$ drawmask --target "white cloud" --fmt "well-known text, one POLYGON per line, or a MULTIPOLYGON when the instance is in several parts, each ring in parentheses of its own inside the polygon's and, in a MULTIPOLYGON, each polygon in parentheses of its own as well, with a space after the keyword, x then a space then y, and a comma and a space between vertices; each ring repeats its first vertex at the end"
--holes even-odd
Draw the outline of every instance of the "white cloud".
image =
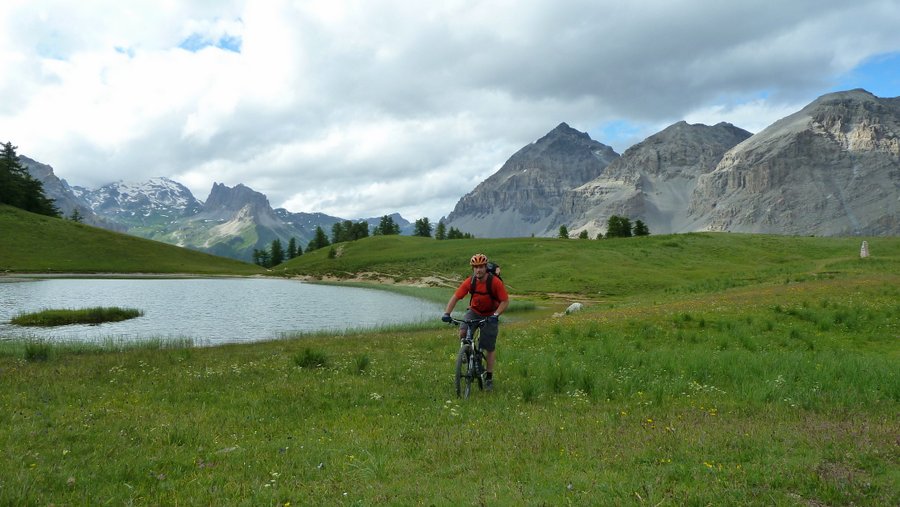
POLYGON ((713 124, 723 120, 755 132, 829 91, 836 80, 873 55, 900 51, 900 4, 888 1, 707 2, 703 1, 597 2, 592 0, 410 3, 402 0, 230 1, 114 1, 12 0, 0 13, 0 141, 11 140, 21 153, 51 165, 72 184, 95 186, 114 180, 168 176, 185 184, 202 200, 214 183, 244 184, 266 194, 273 205, 352 218, 400 212, 410 219, 427 216, 435 221, 521 147, 564 121, 622 152, 629 145, 678 120, 713 124))

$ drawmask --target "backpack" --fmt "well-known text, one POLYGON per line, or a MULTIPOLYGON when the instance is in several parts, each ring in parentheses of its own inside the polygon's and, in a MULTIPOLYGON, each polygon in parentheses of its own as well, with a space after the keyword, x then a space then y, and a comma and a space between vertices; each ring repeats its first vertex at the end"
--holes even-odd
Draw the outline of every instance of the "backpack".
MULTIPOLYGON (((499 301, 495 297, 492 289, 493 277, 495 276, 503 281, 502 277, 500 275, 500 266, 494 263, 490 262, 487 265, 487 276, 485 280, 487 291, 487 293, 492 300, 496 302, 499 301)), ((469 292, 470 294, 470 304, 473 297, 474 297, 476 285, 476 276, 472 274, 469 292)))

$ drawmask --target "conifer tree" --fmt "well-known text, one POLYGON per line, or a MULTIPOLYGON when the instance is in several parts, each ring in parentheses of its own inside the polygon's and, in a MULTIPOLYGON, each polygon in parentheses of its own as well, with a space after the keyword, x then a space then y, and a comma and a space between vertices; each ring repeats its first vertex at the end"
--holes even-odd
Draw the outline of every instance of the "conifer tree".
POLYGON ((442 240, 446 239, 446 227, 443 221, 444 220, 440 220, 436 228, 435 233, 435 239, 442 240))
POLYGON ((641 220, 636 220, 633 228, 633 232, 634 236, 646 236, 651 235, 648 226, 641 220))
POLYGON ((16 152, 17 147, 13 146, 10 142, 3 144, 0 153, 0 204, 6 204, 32 212, 49 216, 59 217, 60 213, 53 201, 45 196, 42 183, 32 177, 21 163, 16 152))
POLYGON ((324 231, 321 226, 317 226, 314 237, 307 245, 306 251, 307 253, 330 245, 329 239, 324 231))
POLYGON ((270 261, 272 266, 276 266, 284 262, 285 258, 285 253, 281 243, 280 239, 277 238, 272 241, 270 251, 270 261))
POLYGON ((270 262, 270 256, 269 252, 265 249, 253 249, 253 260, 255 264, 268 268, 272 266, 270 262))
POLYGON ((399 225, 395 223, 391 217, 385 214, 381 219, 379 225, 376 230, 376 235, 396 235, 400 234, 400 229, 399 225))
POLYGON ((346 233, 343 226, 341 221, 333 223, 332 228, 331 239, 332 243, 337 243, 341 242, 346 241, 346 233))
POLYGON ((351 237, 354 240, 365 238, 369 236, 369 225, 366 221, 361 221, 354 224, 353 223, 351 237))
POLYGON ((414 235, 424 237, 431 237, 432 227, 427 217, 423 218, 417 219, 414 225, 414 235))
POLYGON ((616 215, 612 215, 608 220, 607 234, 606 238, 625 237, 631 237, 632 235, 630 219, 616 215))
POLYGON ((297 257, 297 245, 296 238, 291 237, 288 244, 287 253, 287 258, 290 259, 297 257))

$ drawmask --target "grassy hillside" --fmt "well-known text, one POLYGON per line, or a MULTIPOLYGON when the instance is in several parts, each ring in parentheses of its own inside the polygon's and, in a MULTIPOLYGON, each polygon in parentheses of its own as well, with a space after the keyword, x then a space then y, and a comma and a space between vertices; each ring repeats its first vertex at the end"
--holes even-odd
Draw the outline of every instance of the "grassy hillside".
POLYGON ((341 256, 328 260, 326 248, 286 263, 280 272, 318 276, 418 279, 438 275, 453 283, 466 275, 469 255, 482 250, 501 262, 514 292, 538 298, 547 292, 574 294, 589 301, 584 311, 570 316, 503 319, 499 341, 495 391, 459 401, 453 392, 453 366, 458 344, 454 328, 437 324, 360 333, 321 333, 259 343, 195 349, 165 341, 128 349, 109 350, 35 342, 0 342, 0 504, 5 505, 752 505, 900 505, 900 456, 897 445, 900 399, 900 238, 868 238, 873 258, 859 259, 859 239, 692 234, 604 241, 533 239, 439 241, 406 237, 378 237, 336 247, 341 256))
POLYGON ((337 257, 329 260, 326 248, 291 260, 278 267, 275 271, 319 277, 328 276, 349 277, 359 273, 371 273, 373 280, 383 275, 398 280, 408 280, 438 275, 456 283, 470 273, 467 263, 472 253, 483 252, 502 265, 502 275, 514 293, 521 294, 567 293, 605 299, 653 293, 691 294, 761 283, 780 283, 805 279, 887 271, 900 273, 900 238, 868 238, 872 257, 863 261, 858 257, 862 238, 826 238, 710 233, 658 236, 604 240, 564 240, 545 238, 487 239, 440 241, 426 238, 391 236, 378 236, 336 246, 337 257))
POLYGON ((233 274, 248 275, 264 272, 258 266, 113 232, 66 220, 56 219, 27 212, 0 204, 0 271, 44 273, 58 272, 67 273, 166 273, 233 274))

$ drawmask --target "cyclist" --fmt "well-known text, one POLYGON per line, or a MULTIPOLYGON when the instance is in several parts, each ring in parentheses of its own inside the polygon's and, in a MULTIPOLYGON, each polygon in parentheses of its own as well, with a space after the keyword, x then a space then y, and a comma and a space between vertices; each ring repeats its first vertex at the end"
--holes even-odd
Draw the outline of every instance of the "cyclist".
MULTIPOLYGON (((487 322, 481 331, 480 348, 486 352, 486 361, 485 390, 493 390, 493 372, 495 361, 495 351, 496 341, 499 329, 499 316, 505 311, 509 304, 509 297, 506 289, 500 277, 489 274, 487 269, 488 259, 484 254, 478 253, 471 257, 470 264, 473 270, 473 277, 465 279, 456 290, 449 301, 442 319, 445 323, 452 321, 450 316, 458 301, 465 297, 467 293, 471 295, 469 307, 463 318, 465 320, 472 320, 482 318, 488 318, 487 322)), ((460 325, 460 338, 464 337, 466 333, 466 326, 460 325)))

